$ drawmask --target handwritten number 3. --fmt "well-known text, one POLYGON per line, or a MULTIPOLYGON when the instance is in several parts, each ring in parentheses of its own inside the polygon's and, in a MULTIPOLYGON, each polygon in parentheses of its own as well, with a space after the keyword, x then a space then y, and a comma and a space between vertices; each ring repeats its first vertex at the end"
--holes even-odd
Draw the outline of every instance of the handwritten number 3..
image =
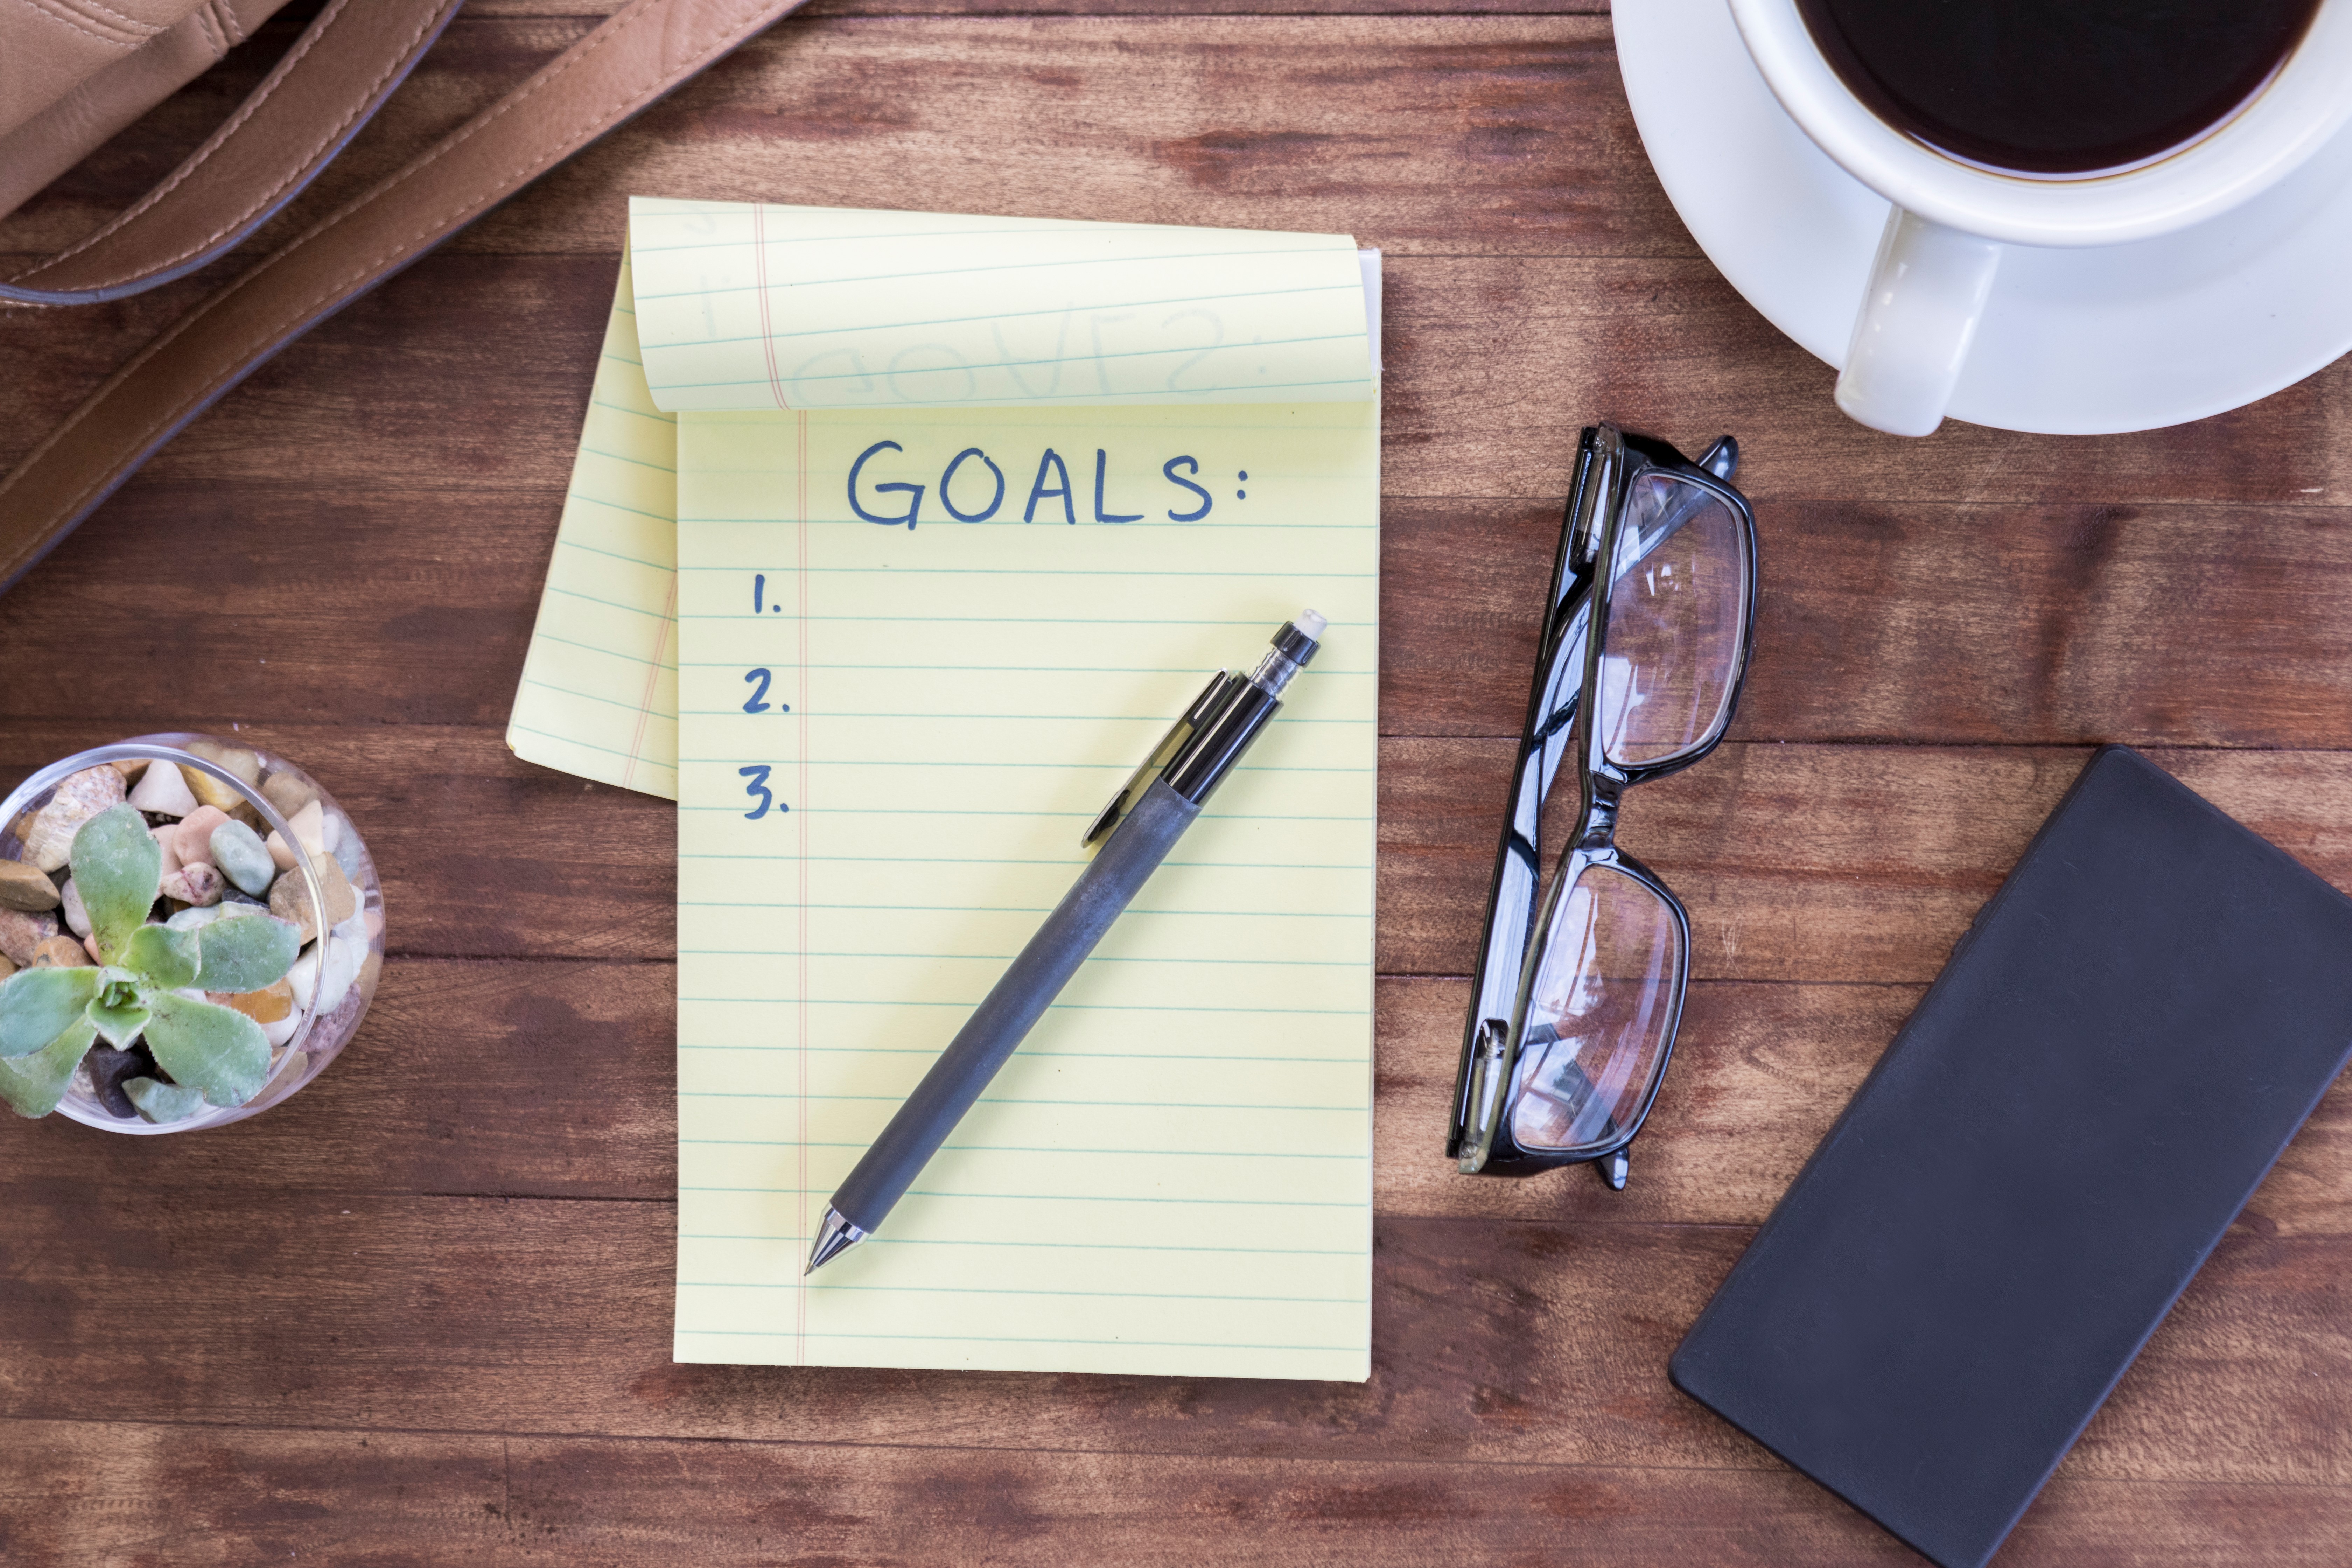
POLYGON ((772 768, 768 764, 756 764, 739 768, 739 775, 750 780, 745 788, 746 796, 756 798, 758 802, 756 808, 743 814, 747 819, 757 820, 765 816, 772 806, 779 813, 790 812, 789 805, 775 802, 772 793, 765 785, 772 768))
MULTIPOLYGON (((748 670, 743 678, 746 683, 756 683, 756 689, 751 695, 742 705, 742 711, 752 714, 769 711, 772 706, 765 700, 772 679, 771 670, 763 668, 748 670)), ((777 711, 790 712, 790 704, 776 704, 777 711)))

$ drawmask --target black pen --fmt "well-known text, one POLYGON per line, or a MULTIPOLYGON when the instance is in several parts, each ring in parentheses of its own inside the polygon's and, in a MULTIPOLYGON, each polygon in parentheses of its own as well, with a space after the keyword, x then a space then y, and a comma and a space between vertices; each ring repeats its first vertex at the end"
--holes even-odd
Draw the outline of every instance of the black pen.
POLYGON ((1201 811, 1202 805, 1281 705, 1280 694, 1317 652, 1327 621, 1309 609, 1278 629, 1259 666, 1246 677, 1220 670, 1086 832, 1082 843, 1103 847, 833 1195, 814 1241, 805 1275, 872 1234, 1201 811))

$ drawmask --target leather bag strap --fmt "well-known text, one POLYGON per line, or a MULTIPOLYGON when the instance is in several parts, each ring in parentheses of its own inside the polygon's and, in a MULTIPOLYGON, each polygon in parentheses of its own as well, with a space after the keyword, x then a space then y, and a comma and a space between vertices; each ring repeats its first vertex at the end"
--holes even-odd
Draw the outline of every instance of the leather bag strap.
POLYGON ((799 5, 803 0, 633 0, 509 95, 415 160, 294 239, 187 313, 122 366, 0 482, 0 592, 15 583, 176 432, 309 328, 414 261, 551 168, 651 104, 799 5))
POLYGON ((232 117, 146 196, 79 244, 0 283, 0 300, 39 305, 92 304, 140 292, 194 271, 238 244, 308 185, 403 81, 457 12, 463 0, 332 0, 232 117))

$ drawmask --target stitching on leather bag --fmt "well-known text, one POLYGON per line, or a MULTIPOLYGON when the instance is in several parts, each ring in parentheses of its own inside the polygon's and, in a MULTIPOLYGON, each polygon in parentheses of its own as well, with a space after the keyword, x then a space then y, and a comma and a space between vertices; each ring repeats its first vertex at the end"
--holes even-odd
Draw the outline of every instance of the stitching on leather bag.
POLYGON ((211 14, 215 24, 230 47, 244 41, 248 36, 239 21, 228 9, 224 0, 207 0, 207 8, 211 14))
MULTIPOLYGON (((113 235, 154 206, 211 159, 262 105, 292 78, 293 68, 346 13, 352 0, 335 0, 320 22, 286 58, 272 80, 255 91, 203 151, 131 207, 86 238, 10 281, 20 282, 36 278, 113 235)), ((169 258, 76 287, 85 289, 103 289, 173 266, 203 251, 269 204, 308 169, 319 153, 362 114, 387 80, 396 75, 440 16, 438 9, 425 17, 388 66, 372 81, 358 102, 284 176, 207 235, 169 258)))
POLYGON ((220 43, 212 11, 212 6, 208 0, 207 4, 197 8, 190 16, 205 37, 207 46, 214 54, 216 61, 226 53, 226 46, 220 43))
POLYGON ((165 26, 146 21, 114 9, 97 0, 48 0, 54 5, 75 8, 77 14, 99 26, 108 25, 88 16, 88 12, 98 12, 122 24, 124 30, 152 37, 167 30, 165 26))
MULTIPOLYGON (((0 481, 0 496, 4 496, 16 476, 27 470, 100 406, 110 387, 125 384, 136 371, 232 295, 240 294, 266 272, 289 258, 346 216, 368 205, 521 101, 544 88, 647 16, 662 9, 666 0, 639 0, 639 8, 614 25, 612 32, 594 35, 545 77, 497 105, 488 115, 394 175, 389 181, 308 231, 233 285, 194 310, 137 355, 19 464, 16 473, 0 481)), ((208 399, 233 387, 247 367, 244 356, 267 343, 249 341, 236 351, 238 360, 177 403, 161 421, 149 426, 136 439, 144 443, 157 431, 169 432, 208 399)), ((337 296, 434 232, 443 223, 471 206, 493 205, 514 193, 510 188, 492 195, 477 196, 431 221, 397 249, 386 252, 332 285, 320 305, 333 304, 337 296)), ((559 146, 555 162, 569 155, 578 145, 616 126, 646 100, 671 85, 658 69, 654 82, 636 90, 617 111, 597 118, 559 146)), ((95 494, 126 477, 117 463, 77 492, 60 515, 76 518, 95 494)), ((26 552, 20 548, 0 570, 0 576, 11 575, 26 552)), ((688 53, 700 59, 691 75, 714 62, 704 49, 688 53)), ((527 163, 499 178, 511 181, 531 167, 527 163)), ((51 542, 50 532, 45 531, 36 545, 51 542)), ((734 23, 745 19, 740 11, 732 14, 734 23)), ((733 28, 721 28, 721 40, 733 28)))
POLYGON ((42 0, 19 0, 20 4, 34 14, 66 26, 78 33, 118 48, 128 49, 134 48, 144 39, 127 39, 107 36, 42 0))

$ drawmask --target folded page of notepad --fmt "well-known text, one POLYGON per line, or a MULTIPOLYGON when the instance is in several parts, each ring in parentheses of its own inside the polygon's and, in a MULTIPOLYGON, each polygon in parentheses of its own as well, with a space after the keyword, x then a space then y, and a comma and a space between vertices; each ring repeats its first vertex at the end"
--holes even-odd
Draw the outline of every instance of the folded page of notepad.
POLYGON ((509 721, 507 743, 521 758, 591 780, 674 799, 677 795, 677 668, 675 646, 676 417, 654 405, 641 363, 630 267, 625 256, 537 617, 509 721))
POLYGON ((1038 268, 1119 284, 1078 296, 1049 334, 1035 330, 1042 294, 1003 219, 975 247, 971 219, 638 203, 633 213, 635 325, 656 398, 723 381, 765 411, 688 411, 677 426, 680 791, 680 1187, 677 1359, 1361 1379, 1369 1370, 1371 940, 1376 671, 1378 423, 1360 272, 1346 237, 1276 236, 1032 226, 1038 268), (875 1237, 808 1279, 799 1270, 824 1199, 1085 863, 1079 831, 1214 667, 1255 661, 1274 626, 1306 604, 1332 618, 1325 647, 1273 726, 875 1237), (1141 360, 1157 360, 1162 392, 1214 384, 1223 400, 1103 401, 1141 360), (1257 256, 1272 309, 1208 266, 1238 250, 1257 256), (1201 358, 1203 344, 1276 337, 1253 360, 1201 358), (928 400, 950 353, 972 405, 928 400), (923 355, 898 328, 972 330, 923 355), (1162 339, 1108 320, 1140 306, 1168 326, 1162 339), (898 269, 900 291, 835 289, 898 269), (994 397, 1017 371, 1034 402, 994 397), (1352 305, 1320 316, 1299 301, 1328 295, 1352 305))
POLYGON ((1356 282, 1330 263, 1335 237, 866 211, 637 201, 631 209, 664 255, 694 269, 648 307, 670 335, 656 341, 667 384, 658 405, 641 356, 632 272, 625 254, 541 603, 510 719, 508 745, 525 760, 617 786, 677 799, 677 714, 674 615, 675 408, 748 406, 857 405, 1102 402, 1122 388, 1137 401, 1365 401, 1378 395, 1379 253, 1360 251, 1356 282), (920 279, 927 326, 877 320, 874 248, 947 241, 957 267, 920 279), (775 338, 759 331, 761 296, 772 326, 788 287, 796 330, 775 338), (1039 276, 1076 280, 1082 291, 1040 309, 1039 276), (1351 347, 1360 304, 1371 337, 1368 367, 1351 347), (1022 289, 1024 310, 1003 311, 1006 281, 1022 289))

